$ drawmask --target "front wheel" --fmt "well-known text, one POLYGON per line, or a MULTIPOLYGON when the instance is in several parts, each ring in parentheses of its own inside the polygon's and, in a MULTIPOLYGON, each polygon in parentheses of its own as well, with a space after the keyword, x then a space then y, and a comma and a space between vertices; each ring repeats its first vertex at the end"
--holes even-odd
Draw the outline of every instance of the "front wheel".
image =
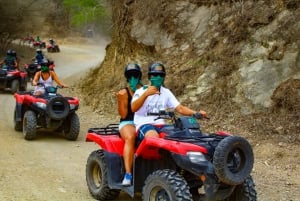
POLYGON ((94 151, 89 155, 86 166, 86 180, 89 191, 94 198, 101 201, 113 200, 117 198, 119 196, 120 190, 114 189, 110 189, 108 185, 108 177, 107 168, 108 168, 105 162, 104 154, 102 150, 96 150, 98 151, 94 151))
POLYGON ((251 176, 249 175, 243 183, 235 187, 235 189, 231 195, 226 199, 223 201, 257 201, 257 195, 254 182, 251 176))
POLYGON ((182 177, 176 172, 172 170, 157 170, 147 177, 142 192, 143 201, 188 201, 192 200, 192 196, 189 190, 187 183, 183 177, 182 177))
POLYGON ((80 123, 78 115, 76 113, 72 113, 74 114, 69 115, 65 121, 64 126, 64 133, 65 137, 69 140, 71 140, 75 141, 78 137, 80 130, 80 123))
POLYGON ((29 110, 25 112, 23 120, 23 130, 24 138, 27 140, 33 140, 36 136, 37 119, 36 114, 32 111, 29 110))

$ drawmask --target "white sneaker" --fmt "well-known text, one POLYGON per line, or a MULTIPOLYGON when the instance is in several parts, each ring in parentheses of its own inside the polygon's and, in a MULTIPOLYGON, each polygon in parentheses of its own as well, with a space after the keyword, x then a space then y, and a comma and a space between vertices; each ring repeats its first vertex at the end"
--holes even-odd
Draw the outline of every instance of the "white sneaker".
POLYGON ((130 186, 131 185, 132 175, 128 173, 126 173, 122 182, 122 185, 125 186, 130 186))

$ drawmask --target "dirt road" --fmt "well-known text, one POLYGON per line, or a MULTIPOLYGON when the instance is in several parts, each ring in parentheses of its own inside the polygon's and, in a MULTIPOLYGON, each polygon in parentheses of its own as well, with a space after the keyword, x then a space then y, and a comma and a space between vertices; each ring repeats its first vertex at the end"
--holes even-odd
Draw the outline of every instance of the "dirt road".
MULTIPOLYGON (((2 106, 0 112, 0 201, 40 201, 44 200, 59 201, 72 200, 76 201, 89 200, 94 200, 90 195, 87 188, 85 178, 85 166, 87 158, 90 152, 99 148, 93 143, 89 143, 85 142, 85 135, 88 128, 100 124, 100 120, 98 115, 90 111, 88 107, 80 107, 78 112, 81 123, 81 130, 77 141, 69 141, 58 135, 54 135, 50 133, 39 133, 38 138, 32 141, 26 141, 23 137, 23 133, 14 131, 13 126, 13 112, 15 105, 14 97, 9 93, 0 93, 0 102, 2 106)), ((55 69, 60 78, 70 86, 80 78, 90 68, 101 62, 104 57, 106 44, 101 42, 96 45, 65 45, 61 46, 61 53, 56 53, 48 54, 55 62, 56 66, 55 69)), ((129 198, 127 195, 121 195, 120 199, 125 200, 129 198)), ((29 89, 33 87, 28 84, 29 89)), ((72 94, 70 88, 68 93, 72 94)), ((59 92, 64 93, 64 91, 59 92)))
MULTIPOLYGON (((30 141, 24 140, 22 133, 14 131, 13 126, 13 112, 15 104, 12 94, 0 92, 0 99, 0 145, 0 201, 73 201, 94 200, 89 194, 85 179, 85 167, 87 158, 91 151, 99 148, 96 144, 85 142, 85 135, 88 128, 106 124, 110 121, 116 120, 100 116, 82 103, 78 112, 81 124, 81 129, 79 137, 77 141, 68 141, 58 135, 54 135, 50 133, 40 133, 37 139, 30 141)), ((288 144, 283 141, 271 141, 260 142, 256 141, 254 137, 249 136, 255 152, 255 165, 253 173, 257 188, 259 201, 300 201, 300 149, 297 143, 288 144)), ((100 42, 95 45, 88 44, 82 45, 65 45, 61 46, 61 53, 48 54, 55 62, 56 66, 55 69, 64 82, 72 86, 89 68, 93 67, 100 62, 104 57, 106 44, 100 42)), ((118 199, 118 201, 134 200, 135 201, 141 200, 139 196, 132 200, 128 195, 122 193, 118 199)), ((71 95, 77 96, 80 94, 72 94, 72 90, 64 90, 60 93, 67 93, 71 95)))

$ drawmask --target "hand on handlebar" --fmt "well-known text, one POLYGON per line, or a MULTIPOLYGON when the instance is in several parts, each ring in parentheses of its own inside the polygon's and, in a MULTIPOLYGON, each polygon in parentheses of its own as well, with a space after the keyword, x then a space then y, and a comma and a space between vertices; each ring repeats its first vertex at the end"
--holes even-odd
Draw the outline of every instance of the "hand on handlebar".
POLYGON ((208 117, 206 112, 201 110, 200 111, 195 113, 196 114, 193 114, 194 117, 198 119, 203 119, 201 118, 209 119, 209 117, 208 117))

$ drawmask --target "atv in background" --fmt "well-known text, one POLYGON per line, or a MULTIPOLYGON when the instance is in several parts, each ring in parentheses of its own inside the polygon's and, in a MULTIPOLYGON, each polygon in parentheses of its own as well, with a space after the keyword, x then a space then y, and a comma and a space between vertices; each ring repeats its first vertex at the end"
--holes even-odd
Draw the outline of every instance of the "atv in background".
MULTIPOLYGON (((39 65, 37 61, 33 62, 35 63, 28 64, 24 64, 24 68, 27 73, 28 77, 28 81, 31 82, 33 80, 35 73, 41 70, 41 68, 40 63, 39 65)), ((54 67, 55 67, 54 61, 52 61, 48 60, 49 65, 49 69, 54 71, 54 67)))
POLYGON ((4 64, 4 65, 1 66, 0 71, 0 89, 3 90, 10 90, 12 94, 13 94, 18 91, 26 91, 27 87, 27 73, 19 70, 14 67, 10 66, 8 66, 4 64))
POLYGON ((47 47, 47 52, 52 52, 50 53, 55 52, 60 52, 60 49, 58 45, 57 44, 51 45, 53 44, 48 44, 47 47))
MULTIPOLYGON (((23 131, 24 137, 27 140, 34 140, 37 136, 37 131, 40 129, 44 129, 55 132, 60 132, 69 140, 76 140, 79 134, 80 128, 80 124, 78 115, 76 113, 79 107, 79 101, 77 97, 65 97, 57 93, 57 89, 62 87, 59 86, 55 87, 51 86, 49 87, 45 87, 45 94, 39 96, 33 95, 33 91, 23 92, 18 92, 14 94, 16 102, 16 106, 14 112, 14 129, 17 131, 23 131)), ((39 86, 45 86, 41 83, 38 83, 39 86)))
POLYGON ((42 41, 38 41, 34 40, 32 43, 32 47, 37 48, 46 48, 46 43, 42 41))
MULTIPOLYGON (((102 201, 116 199, 122 189, 132 197, 137 193, 141 193, 143 201, 158 201, 162 200, 171 201, 257 201, 255 186, 254 182, 250 174, 252 170, 254 161, 253 151, 250 144, 245 138, 238 136, 234 136, 224 132, 220 132, 208 134, 203 133, 198 122, 194 116, 186 116, 176 117, 174 112, 161 111, 157 114, 149 114, 172 120, 172 124, 168 125, 157 125, 163 127, 159 138, 151 137, 147 137, 137 144, 134 156, 133 171, 133 180, 131 186, 122 186, 122 180, 125 173, 123 154, 124 141, 120 137, 117 124, 111 124, 105 127, 95 128, 90 128, 86 136, 86 141, 91 141, 99 144, 99 149, 92 152, 87 159, 86 170, 86 179, 88 188, 92 196, 96 199, 102 201)), ((195 115, 200 119, 199 115, 195 115)))

